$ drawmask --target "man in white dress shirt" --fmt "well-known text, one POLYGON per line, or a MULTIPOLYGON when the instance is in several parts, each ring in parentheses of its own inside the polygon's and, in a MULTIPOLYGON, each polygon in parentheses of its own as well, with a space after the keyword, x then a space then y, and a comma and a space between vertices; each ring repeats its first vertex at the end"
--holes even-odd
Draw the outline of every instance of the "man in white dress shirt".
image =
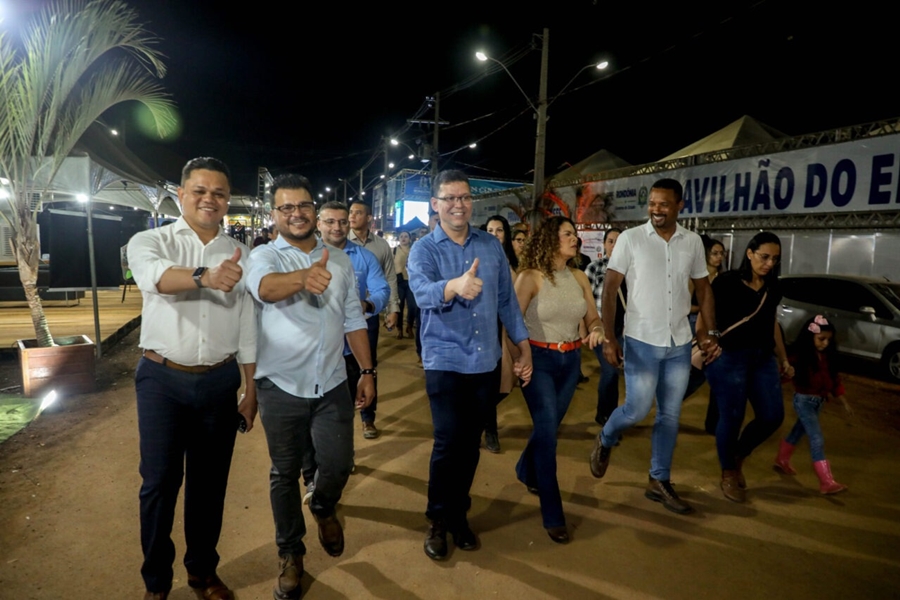
POLYGON ((710 324, 711 330, 696 333, 700 346, 714 358, 718 350, 713 297, 706 267, 705 252, 700 237, 677 224, 677 218, 683 206, 682 185, 673 179, 661 179, 651 187, 648 203, 649 220, 645 225, 629 229, 619 235, 606 272, 602 295, 602 317, 605 329, 604 356, 610 365, 619 366, 624 358, 626 389, 625 403, 614 410, 598 435, 589 460, 593 477, 602 478, 608 467, 611 450, 621 433, 646 417, 656 397, 657 409, 652 438, 651 467, 645 497, 662 504, 669 510, 683 515, 694 510, 676 494, 670 483, 670 471, 677 435, 682 401, 689 377, 692 333, 688 322, 691 302, 688 281, 693 280, 705 324, 710 324), (624 280, 627 284, 628 294, 624 334, 624 355, 614 331, 617 306, 617 292, 624 280))
POLYGON ((230 180, 227 165, 213 158, 196 158, 184 166, 178 194, 183 214, 173 225, 137 233, 128 244, 129 264, 143 297, 140 347, 144 350, 135 377, 140 441, 140 471, 143 481, 140 493, 141 538, 144 557, 142 572, 147 592, 144 600, 165 600, 172 585, 175 550, 171 537, 176 502, 181 483, 185 480, 184 519, 186 550, 184 559, 189 585, 201 600, 231 600, 234 596, 215 573, 219 559, 216 548, 221 529, 225 493, 237 428, 242 419, 249 431, 256 413, 255 372, 257 331, 254 305, 244 286, 243 269, 249 249, 226 234, 220 226, 228 210, 230 180), (247 383, 244 398, 238 406, 236 395, 241 385, 240 363, 247 383))

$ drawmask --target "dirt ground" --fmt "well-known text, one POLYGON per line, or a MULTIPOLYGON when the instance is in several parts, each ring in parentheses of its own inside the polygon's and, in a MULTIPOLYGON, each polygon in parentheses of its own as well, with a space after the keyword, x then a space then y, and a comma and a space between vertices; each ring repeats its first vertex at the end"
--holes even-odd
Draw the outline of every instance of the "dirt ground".
MULTIPOLYGON (((896 459, 900 434, 900 386, 872 378, 867 366, 845 378, 856 416, 847 418, 839 405, 827 405, 822 418, 828 453, 837 479, 851 488, 846 494, 819 496, 806 445, 797 449, 797 477, 783 476, 770 469, 779 439, 775 435, 745 463, 750 499, 746 505, 732 504, 721 495, 713 438, 703 432, 706 387, 685 403, 672 477, 680 494, 698 510, 692 516, 678 516, 643 498, 649 460, 650 418, 626 434, 603 481, 592 479, 586 462, 597 427, 592 423, 598 372, 593 354, 583 353, 583 371, 591 377, 578 391, 558 437, 559 478, 573 542, 563 547, 552 543, 541 526, 538 502, 515 478, 514 466, 530 432, 530 419, 518 389, 500 405, 502 454, 482 453, 469 520, 483 544, 477 552, 452 551, 448 561, 433 563, 422 552, 431 427, 422 371, 416 366, 412 340, 382 339, 380 347, 378 440, 370 441, 355 435, 357 472, 351 477, 338 513, 346 532, 346 551, 340 558, 329 558, 310 535, 303 598, 342 599, 522 598, 610 599, 699 598, 900 598, 900 463, 896 459)), ((142 597, 138 512, 138 445, 132 374, 139 355, 134 331, 98 362, 98 393, 67 398, 0 447, 0 599, 117 599, 142 597)), ((261 427, 237 439, 220 545, 220 574, 242 600, 270 598, 277 561, 267 483, 268 459, 261 427)), ((184 546, 181 519, 172 534, 178 551, 172 600, 193 599, 181 562, 184 546)), ((18 381, 16 360, 1 359, 0 389, 18 381)), ((794 412, 789 403, 781 435, 792 425, 794 412)))

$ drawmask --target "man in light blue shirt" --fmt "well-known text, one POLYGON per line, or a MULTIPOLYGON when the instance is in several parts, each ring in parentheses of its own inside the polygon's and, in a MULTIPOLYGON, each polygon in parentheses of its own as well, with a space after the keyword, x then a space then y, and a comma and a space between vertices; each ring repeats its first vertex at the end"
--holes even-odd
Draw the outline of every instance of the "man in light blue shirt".
POLYGON ((280 235, 274 243, 258 247, 251 253, 247 286, 260 308, 256 379, 260 414, 266 434, 272 466, 270 473, 270 494, 276 529, 276 538, 281 564, 273 595, 279 599, 300 598, 303 567, 305 525, 302 510, 299 480, 308 443, 312 444, 318 465, 310 508, 318 524, 319 542, 332 557, 341 555, 344 545, 342 527, 334 514, 352 465, 354 400, 349 393, 343 351, 345 337, 361 368, 354 405, 362 409, 373 399, 375 371, 371 361, 366 330, 353 267, 347 254, 323 244, 315 234, 315 207, 307 179, 297 175, 277 176, 272 186, 273 218, 280 235))
POLYGON ((494 402, 500 386, 499 365, 501 350, 499 341, 498 316, 518 350, 514 369, 525 385, 531 376, 531 356, 528 336, 513 288, 507 260, 501 246, 493 236, 469 226, 472 209, 472 198, 468 179, 463 172, 450 170, 439 173, 433 184, 432 207, 441 219, 435 230, 412 246, 408 266, 410 285, 421 313, 422 356, 434 428, 434 443, 431 459, 426 516, 432 522, 423 548, 430 559, 441 560, 447 556, 447 532, 453 536, 455 545, 462 550, 474 550, 479 542, 468 525, 466 514, 471 505, 469 493, 478 463, 481 432, 488 403, 494 402))

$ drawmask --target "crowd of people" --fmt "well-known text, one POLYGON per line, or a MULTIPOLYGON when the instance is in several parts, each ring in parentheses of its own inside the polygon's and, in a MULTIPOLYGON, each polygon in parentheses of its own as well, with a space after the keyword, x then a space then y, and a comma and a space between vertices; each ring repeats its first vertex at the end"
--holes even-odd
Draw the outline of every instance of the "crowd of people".
POLYGON ((593 263, 583 257, 575 223, 565 216, 548 217, 532 231, 495 214, 480 228, 472 227, 472 194, 466 174, 455 170, 439 172, 432 185, 432 230, 401 233, 394 248, 372 230, 370 208, 363 202, 314 204, 310 181, 296 173, 277 176, 272 184, 272 225, 252 251, 221 228, 230 193, 230 174, 226 164, 208 156, 187 162, 178 191, 183 216, 170 227, 138 233, 129 244, 130 265, 145 300, 136 387, 141 463, 140 517, 145 600, 166 599, 172 586, 175 549, 171 539, 177 495, 184 482, 185 564, 189 586, 204 600, 229 600, 235 596, 216 573, 224 498, 236 431, 251 431, 259 413, 271 461, 269 481, 279 565, 272 595, 278 600, 300 598, 306 528, 302 505, 308 503, 321 547, 332 557, 343 554, 344 532, 336 513, 345 486, 354 468, 354 413, 359 410, 363 439, 377 439, 377 346, 382 313, 386 330, 415 339, 434 430, 427 489, 425 554, 436 561, 448 557, 450 539, 457 550, 474 551, 481 545, 467 518, 481 449, 500 452, 496 406, 518 384, 534 425, 516 466, 516 478, 539 499, 543 526, 553 543, 570 541, 557 474, 557 434, 582 375, 582 345, 593 349, 600 366, 596 419, 601 428, 587 456, 592 476, 604 478, 622 434, 656 407, 646 497, 681 515, 694 511, 675 491, 670 479, 682 403, 692 379, 692 339, 710 385, 723 495, 734 502, 747 501, 743 462, 783 423, 782 381, 795 377, 797 422, 781 444, 774 466, 787 475, 796 473, 790 461, 799 439, 807 435, 822 494, 845 490, 832 477, 817 416, 826 397, 834 395, 850 410, 835 365, 835 330, 822 315, 810 320, 793 349, 786 347, 776 319, 780 240, 765 231, 751 239, 738 269, 720 274, 725 245, 690 232, 676 222, 683 205, 681 184, 669 178, 656 182, 649 193, 647 223, 636 228, 606 230, 602 254, 593 263), (619 406, 619 369, 624 369, 625 399, 619 406), (748 401, 755 419, 743 426, 748 401))

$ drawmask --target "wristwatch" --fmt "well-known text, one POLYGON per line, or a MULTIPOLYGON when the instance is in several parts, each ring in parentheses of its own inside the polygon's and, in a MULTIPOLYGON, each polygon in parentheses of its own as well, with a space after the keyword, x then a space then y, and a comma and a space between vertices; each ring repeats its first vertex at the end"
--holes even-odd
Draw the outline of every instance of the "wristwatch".
POLYGON ((196 268, 192 275, 194 281, 198 288, 202 288, 204 287, 201 281, 202 275, 207 271, 207 267, 201 267, 196 268))
POLYGON ((716 329, 712 329, 714 330, 708 330, 706 335, 710 336, 721 337, 721 332, 716 329))

